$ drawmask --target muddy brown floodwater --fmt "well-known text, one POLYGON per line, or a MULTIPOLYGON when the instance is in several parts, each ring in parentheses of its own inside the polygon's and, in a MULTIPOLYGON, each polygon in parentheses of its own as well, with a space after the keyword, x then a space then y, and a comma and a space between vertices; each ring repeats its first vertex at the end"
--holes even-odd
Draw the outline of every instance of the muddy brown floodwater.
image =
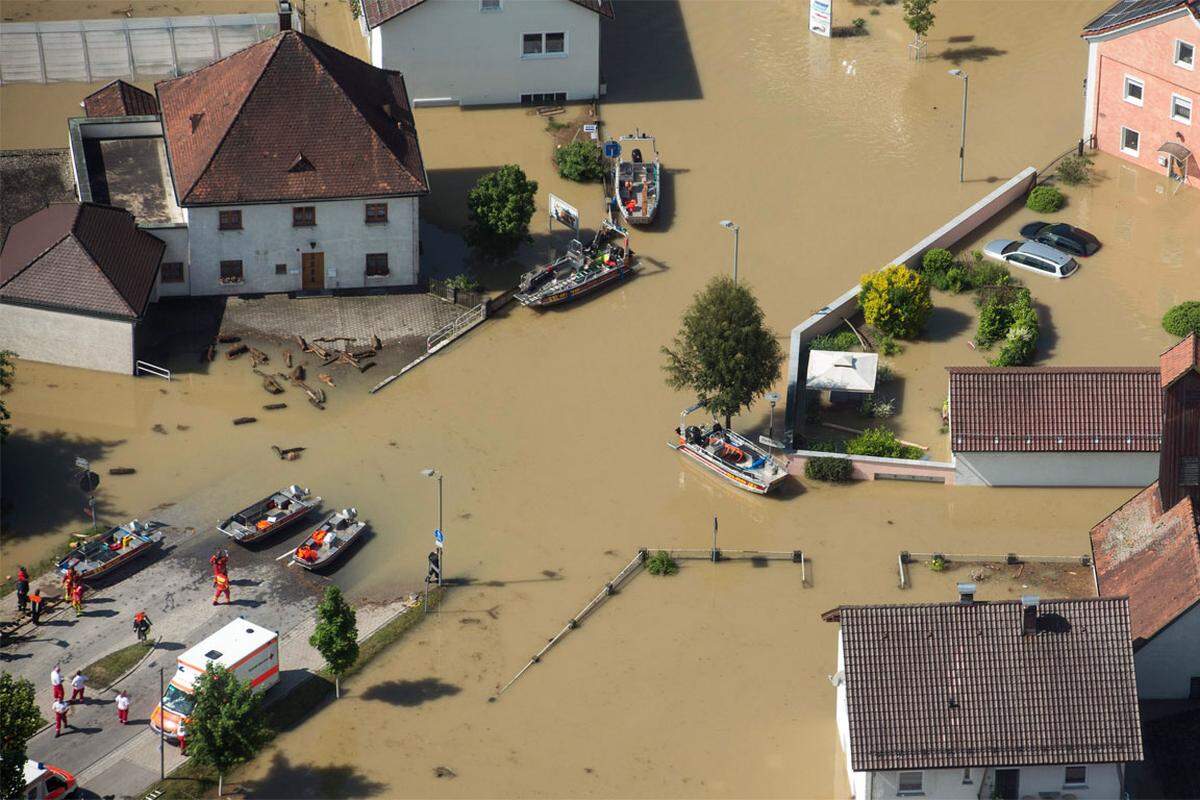
MULTIPOLYGON (((513 308, 379 394, 334 390, 324 415, 299 406, 231 434, 228 420, 265 401, 246 365, 220 363, 168 385, 21 363, 10 401, 18 431, 4 467, 48 505, 79 493, 49 482, 39 465, 62 458, 87 438, 100 464, 162 465, 101 488, 111 515, 130 514, 239 476, 244 497, 213 497, 214 515, 285 483, 304 482, 336 506, 354 504, 377 534, 335 577, 357 596, 387 595, 420 581, 435 522, 436 489, 418 470, 432 465, 446 474, 446 573, 466 581, 426 625, 355 677, 341 699, 280 739, 236 778, 259 796, 620 796, 827 797, 847 794, 834 726, 835 628, 818 617, 836 604, 950 599, 949 580, 915 580, 908 591, 895 588, 898 551, 1081 555, 1091 525, 1131 493, 1127 490, 1000 490, 886 483, 833 487, 795 481, 770 499, 747 496, 693 469, 664 446, 688 397, 664 388, 660 352, 695 290, 729 267, 732 242, 716 221, 730 217, 742 225, 740 277, 754 288, 780 338, 816 308, 1027 164, 1042 166, 1078 138, 1085 51, 1076 34, 1105 2, 942 2, 926 63, 909 63, 897 6, 839 5, 837 23, 866 16, 871 36, 827 41, 808 35, 806 5, 796 2, 622 3, 605 31, 604 60, 610 94, 599 111, 610 134, 640 128, 656 135, 667 171, 664 206, 654 229, 633 233, 645 271, 609 293, 550 314, 513 308), (641 575, 494 704, 487 701, 640 547, 707 547, 713 515, 720 515, 722 547, 806 551, 811 588, 793 564, 689 563, 669 580, 641 575), (945 73, 955 65, 970 72, 972 99, 966 184, 956 182, 961 84, 945 73), (268 452, 268 443, 309 446, 301 461, 283 464, 268 452)), ((427 109, 416 113, 434 194, 424 206, 428 223, 457 225, 466 189, 483 170, 516 161, 543 184, 529 257, 561 242, 544 235, 546 190, 571 198, 594 225, 601 205, 598 189, 565 184, 552 176, 543 124, 521 109, 427 109)), ((15 493, 21 537, 5 537, 5 560, 34 557, 68 520, 24 510, 24 493, 15 493)), ((1100 316, 1071 310, 1064 297, 1051 310, 1071 316, 1069 355, 1103 364, 1110 356, 1086 343, 1108 323, 1100 316)), ((1177 284, 1135 308, 1139 325, 1151 332, 1161 305, 1188 288, 1177 284)), ((1027 586, 984 581, 981 597, 1010 596, 1027 586)), ((742 415, 738 427, 766 429, 766 405, 742 415)), ((1154 348, 1134 363, 1154 363, 1154 348)))

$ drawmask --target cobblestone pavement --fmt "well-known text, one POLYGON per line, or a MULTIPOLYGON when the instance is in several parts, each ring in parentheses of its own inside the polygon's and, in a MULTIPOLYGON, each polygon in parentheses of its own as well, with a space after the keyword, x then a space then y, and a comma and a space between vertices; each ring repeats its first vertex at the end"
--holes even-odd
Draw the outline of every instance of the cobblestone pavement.
POLYGON ((299 335, 311 340, 320 338, 351 337, 356 344, 367 344, 375 334, 388 344, 409 336, 427 337, 468 310, 428 294, 392 294, 377 296, 330 296, 291 298, 285 295, 271 295, 261 298, 229 298, 221 328, 222 333, 254 334, 275 338, 289 338, 299 335))

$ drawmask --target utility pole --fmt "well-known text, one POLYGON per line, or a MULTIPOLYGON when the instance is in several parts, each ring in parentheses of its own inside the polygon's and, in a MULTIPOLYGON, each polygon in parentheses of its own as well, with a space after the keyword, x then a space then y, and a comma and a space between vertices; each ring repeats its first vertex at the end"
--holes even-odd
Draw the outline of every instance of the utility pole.
POLYGON ((733 271, 732 275, 734 284, 737 284, 738 276, 739 226, 731 220, 722 220, 719 224, 723 227, 733 232, 734 236, 733 271))
POLYGON ((444 562, 444 539, 443 516, 443 474, 433 468, 426 468, 420 473, 426 477, 435 478, 437 482, 438 494, 437 514, 438 524, 435 542, 438 554, 438 587, 443 586, 444 562))
POLYGON ((962 117, 960 141, 960 150, 959 154, 960 158, 960 183, 964 181, 965 159, 965 141, 967 121, 968 90, 969 82, 969 77, 963 70, 955 68, 948 71, 951 76, 957 77, 963 79, 963 92, 962 117))
POLYGON ((160 707, 161 711, 159 728, 160 732, 160 781, 165 780, 165 709, 161 706, 165 692, 164 685, 164 668, 160 667, 160 707))

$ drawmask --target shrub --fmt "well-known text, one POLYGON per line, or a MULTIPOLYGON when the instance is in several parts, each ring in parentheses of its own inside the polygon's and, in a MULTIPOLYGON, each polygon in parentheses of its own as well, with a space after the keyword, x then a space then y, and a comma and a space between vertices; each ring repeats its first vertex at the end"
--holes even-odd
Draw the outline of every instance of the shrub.
POLYGON ((890 364, 883 362, 879 362, 877 367, 876 380, 877 385, 889 382, 895 378, 894 371, 890 364))
POLYGON ((852 25, 856 32, 860 34, 865 32, 866 19, 860 17, 852 20, 852 25))
POLYGON ((1026 207, 1038 213, 1050 213, 1058 211, 1064 205, 1065 199, 1061 192, 1056 187, 1045 185, 1034 187, 1026 200, 1026 207))
POLYGON ((1174 336, 1183 337, 1192 332, 1200 334, 1200 301, 1186 301, 1173 307, 1163 316, 1162 325, 1165 331, 1174 336))
POLYGON ((938 572, 943 572, 946 568, 946 561, 944 557, 940 555, 934 555, 928 564, 931 571, 938 572))
POLYGON ((810 342, 810 349, 815 350, 842 351, 856 350, 860 348, 859 338, 851 330, 841 330, 835 333, 814 337, 810 342))
POLYGON ((815 457, 808 460, 805 466, 805 477, 812 479, 833 482, 850 482, 854 464, 848 459, 829 457, 815 457))
POLYGON ((993 302, 1007 305, 1011 303, 1028 290, 1010 277, 1009 282, 1003 284, 991 286, 984 286, 977 290, 977 295, 975 301, 977 307, 982 308, 993 302))
POLYGON ((893 432, 883 427, 875 427, 867 430, 850 440, 846 444, 846 452, 850 454, 883 457, 910 459, 918 459, 922 456, 920 449, 914 446, 904 444, 898 440, 893 432))
POLYGON ((1004 341, 996 358, 991 360, 991 365, 1000 367, 1026 365, 1031 363, 1035 354, 1040 331, 1040 322, 1027 290, 1013 302, 1005 307, 1009 322, 1003 336, 1004 341))
POLYGON ((953 254, 948 250, 943 248, 932 248, 923 255, 922 260, 922 272, 928 275, 929 272, 944 272, 954 265, 955 261, 953 254))
POLYGON ((929 284, 922 276, 904 266, 892 265, 863 277, 858 302, 863 311, 866 322, 886 334, 903 339, 915 338, 922 330, 932 311, 929 284))
POLYGON ((1071 155, 1063 159, 1056 168, 1056 178, 1064 184, 1072 186, 1091 183, 1092 177, 1092 159, 1085 155, 1071 155))
POLYGON ((461 273, 454 276, 447 281, 447 286, 452 289, 469 292, 478 290, 480 286, 479 282, 472 276, 468 273, 461 273))
POLYGON ((883 333, 878 340, 878 348, 880 353, 886 356, 895 356, 903 350, 903 346, 896 342, 892 336, 883 333))
POLYGON ((845 447, 843 442, 836 440, 810 440, 805 443, 805 449, 812 451, 844 453, 845 447))
POLYGON ((980 312, 975 340, 976 344, 983 347, 988 347, 1005 337, 1012 320, 1009 304, 994 299, 985 303, 980 312))
POLYGON ((649 556, 646 562, 646 568, 649 573, 653 575, 664 576, 676 574, 679 569, 677 562, 671 557, 669 553, 663 550, 659 550, 649 556))
POLYGON ((602 179, 605 173, 602 153, 598 145, 589 139, 580 139, 557 149, 554 157, 560 176, 569 180, 580 182, 594 181, 602 179))
POLYGON ((895 399, 878 399, 872 396, 867 396, 860 405, 860 413, 864 416, 882 419, 890 418, 895 415, 895 399))
POLYGON ((1003 286, 1009 284, 1012 280, 1011 275, 1006 265, 995 262, 981 261, 980 263, 972 264, 967 271, 968 279, 971 288, 978 290, 987 287, 1003 286))

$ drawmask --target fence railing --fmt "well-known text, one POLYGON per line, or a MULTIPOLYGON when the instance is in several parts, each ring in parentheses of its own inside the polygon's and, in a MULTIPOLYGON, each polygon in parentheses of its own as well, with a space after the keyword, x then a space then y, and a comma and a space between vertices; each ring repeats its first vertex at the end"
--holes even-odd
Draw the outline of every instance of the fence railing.
POLYGON ((474 290, 465 290, 451 286, 449 281, 430 279, 429 284, 429 293, 453 303, 469 308, 473 308, 487 301, 488 297, 485 293, 474 290))
POLYGON ((135 375, 142 374, 149 374, 170 381, 172 380, 172 374, 170 370, 138 359, 135 363, 135 375))
POLYGON ((471 328, 485 320, 487 315, 487 304, 484 302, 471 309, 427 338, 427 352, 432 353, 451 342, 471 328))

